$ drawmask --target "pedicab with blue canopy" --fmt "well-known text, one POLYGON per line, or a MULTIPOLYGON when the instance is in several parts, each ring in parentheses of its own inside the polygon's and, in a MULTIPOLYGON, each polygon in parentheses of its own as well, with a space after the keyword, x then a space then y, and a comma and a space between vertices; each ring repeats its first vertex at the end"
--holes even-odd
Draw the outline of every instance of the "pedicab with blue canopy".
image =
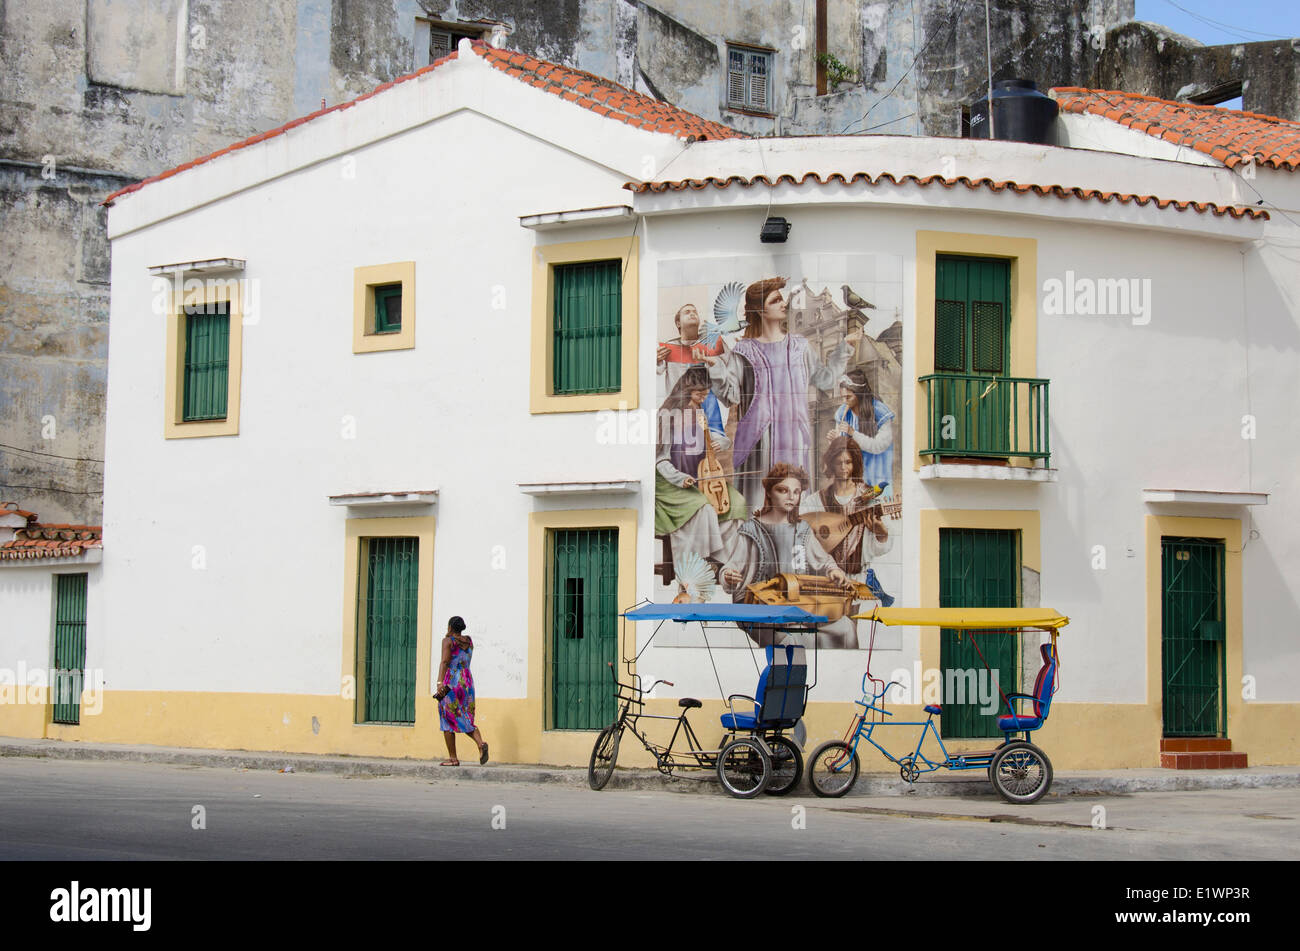
POLYGON ((804 769, 799 745, 786 734, 797 730, 806 705, 808 692, 816 682, 815 626, 829 619, 798 607, 757 604, 644 604, 623 613, 625 622, 658 621, 656 628, 640 651, 626 661, 630 681, 621 682, 609 662, 619 712, 614 722, 599 734, 591 755, 588 774, 591 789, 601 790, 612 776, 622 735, 629 730, 655 759, 656 768, 667 777, 680 770, 714 771, 724 788, 736 798, 753 798, 760 794, 783 795, 797 787, 804 769), (660 679, 646 689, 633 667, 665 623, 699 624, 721 694, 726 696, 728 711, 719 718, 724 736, 717 749, 704 748, 688 719, 688 711, 703 707, 700 699, 680 697, 677 717, 645 713, 645 697, 660 683, 673 687, 673 682, 660 679), (780 634, 814 635, 814 676, 809 682, 806 648, 796 643, 765 646, 765 665, 758 673, 754 694, 725 694, 708 639, 708 626, 737 625, 751 637, 759 629, 774 642, 780 634), (642 719, 675 720, 672 736, 666 745, 654 743, 644 735, 637 722, 642 719), (685 743, 686 749, 676 749, 679 739, 685 743))
POLYGON ((995 790, 1008 802, 1022 804, 1034 803, 1048 792, 1052 781, 1052 766, 1046 754, 1028 739, 1046 723, 1059 680, 1059 660, 1056 647, 1058 633, 1070 620, 1048 608, 877 608, 869 613, 855 615, 854 620, 871 620, 867 670, 862 680, 862 698, 854 703, 861 708, 843 739, 822 743, 809 758, 809 781, 815 794, 825 797, 841 797, 853 787, 859 772, 858 747, 863 738, 899 767, 900 777, 910 785, 922 774, 941 769, 985 769, 995 790), (978 645, 979 634, 1000 635, 1030 628, 1048 633, 1051 640, 1039 648, 1042 662, 1031 694, 999 692, 1008 711, 996 719, 1004 740, 995 749, 949 753, 933 721, 942 711, 942 704, 926 704, 924 721, 903 722, 888 720, 885 696, 896 681, 887 683, 871 675, 871 661, 877 624, 944 628, 967 632, 986 669, 992 672, 978 645), (896 756, 875 740, 873 733, 881 727, 921 727, 916 746, 896 756), (937 743, 939 754, 923 750, 928 736, 937 743))

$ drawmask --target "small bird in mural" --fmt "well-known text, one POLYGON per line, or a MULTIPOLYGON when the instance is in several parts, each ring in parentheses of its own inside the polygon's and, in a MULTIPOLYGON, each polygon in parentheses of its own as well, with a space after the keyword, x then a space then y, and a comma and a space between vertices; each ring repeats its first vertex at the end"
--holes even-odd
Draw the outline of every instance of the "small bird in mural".
POLYGON ((848 284, 842 285, 843 298, 846 306, 852 309, 876 309, 875 305, 863 298, 851 289, 848 284))

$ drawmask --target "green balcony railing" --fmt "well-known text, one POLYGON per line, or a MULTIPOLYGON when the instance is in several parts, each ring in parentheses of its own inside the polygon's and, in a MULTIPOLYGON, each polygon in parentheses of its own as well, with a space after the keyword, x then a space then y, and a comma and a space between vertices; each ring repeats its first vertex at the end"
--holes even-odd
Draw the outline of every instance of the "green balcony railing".
POLYGON ((1048 417, 1048 380, 1040 379, 983 376, 951 373, 939 373, 921 377, 919 381, 925 388, 928 405, 928 439, 920 454, 935 457, 1031 458, 1046 463, 1050 456, 1048 417))

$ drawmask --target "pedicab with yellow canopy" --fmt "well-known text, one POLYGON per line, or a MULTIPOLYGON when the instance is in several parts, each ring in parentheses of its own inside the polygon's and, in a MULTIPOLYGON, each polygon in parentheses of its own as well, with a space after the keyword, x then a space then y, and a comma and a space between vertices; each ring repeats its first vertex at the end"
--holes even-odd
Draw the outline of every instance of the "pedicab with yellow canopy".
POLYGON ((1070 619, 1048 608, 888 608, 879 606, 869 613, 854 615, 855 620, 871 620, 867 669, 862 682, 862 698, 854 703, 861 708, 843 739, 821 744, 809 758, 809 781, 815 794, 825 797, 841 797, 853 787, 859 773, 858 744, 864 739, 899 767, 901 779, 912 784, 920 775, 942 769, 960 770, 985 769, 995 790, 1008 802, 1022 804, 1034 803, 1048 792, 1052 781, 1052 766, 1046 754, 1029 740, 1030 734, 1046 723, 1058 681, 1057 635, 1070 619), (998 688, 1007 711, 996 719, 1004 741, 994 749, 949 753, 943 742, 933 718, 943 712, 940 704, 925 704, 926 720, 903 722, 885 719, 894 715, 886 709, 886 694, 898 681, 886 683, 870 673, 877 624, 954 629, 968 634, 987 671, 993 673, 979 646, 979 636, 1000 636, 1026 629, 1048 632, 1051 641, 1040 646, 1042 662, 1032 693, 1004 693, 998 688), (917 743, 896 757, 872 736, 880 727, 920 727, 917 743), (939 753, 924 748, 928 736, 933 738, 939 753))

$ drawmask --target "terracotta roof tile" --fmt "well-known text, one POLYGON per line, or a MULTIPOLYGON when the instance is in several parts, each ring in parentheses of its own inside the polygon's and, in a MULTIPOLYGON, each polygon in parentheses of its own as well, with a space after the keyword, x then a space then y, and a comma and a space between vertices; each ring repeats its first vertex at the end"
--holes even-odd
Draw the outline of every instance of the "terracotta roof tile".
POLYGON ((1078 87, 1057 87, 1052 91, 1062 111, 1101 116, 1153 137, 1188 147, 1219 160, 1230 168, 1253 159, 1257 164, 1290 170, 1300 169, 1300 123, 1261 114, 1168 100, 1119 91, 1089 89, 1078 87))
POLYGON ((102 548, 102 527, 59 523, 45 524, 30 522, 25 528, 17 529, 14 538, 0 545, 0 561, 18 561, 77 556, 89 549, 102 548))
POLYGON ((495 68, 506 71, 519 67, 527 75, 544 76, 558 84, 545 90, 573 101, 580 96, 594 100, 608 108, 608 117, 636 127, 652 129, 682 138, 698 140, 747 137, 742 133, 668 104, 633 91, 598 75, 476 43, 473 51, 495 68))
MULTIPOLYGON (((574 102, 581 96, 606 102, 610 109, 601 115, 630 124, 631 114, 653 116, 659 121, 647 127, 683 138, 695 140, 745 137, 743 133, 635 92, 596 75, 534 58, 522 53, 493 48, 481 42, 474 42, 473 51, 495 69, 574 102)), ((379 86, 371 92, 350 101, 319 110, 113 192, 103 203, 109 205, 117 198, 221 156, 275 137, 318 117, 345 109, 406 81, 424 74, 457 57, 456 51, 427 66, 379 86)))
POLYGON ((734 184, 742 186, 790 184, 794 185, 838 183, 847 186, 861 182, 872 187, 883 184, 900 185, 911 183, 924 187, 936 184, 948 189, 961 186, 974 190, 983 188, 995 192, 1012 191, 1023 194, 1031 193, 1046 197, 1074 198, 1143 206, 1153 204, 1162 209, 1171 206, 1180 211, 1193 210, 1236 219, 1245 218, 1269 220, 1268 212, 1250 207, 1221 205, 1213 203, 1163 199, 1153 196, 1100 191, 1096 189, 1055 185, 1022 184, 1012 181, 995 181, 989 178, 970 179, 964 176, 949 178, 938 175, 922 177, 910 174, 897 177, 888 172, 875 175, 861 171, 848 176, 839 172, 831 173, 824 178, 813 171, 798 177, 785 173, 772 179, 764 175, 747 178, 738 175, 646 183, 628 182, 623 187, 638 194, 728 187, 734 184))
POLYGON ((29 524, 36 521, 38 517, 36 513, 27 511, 18 507, 18 502, 0 502, 0 515, 15 515, 25 518, 29 524))

